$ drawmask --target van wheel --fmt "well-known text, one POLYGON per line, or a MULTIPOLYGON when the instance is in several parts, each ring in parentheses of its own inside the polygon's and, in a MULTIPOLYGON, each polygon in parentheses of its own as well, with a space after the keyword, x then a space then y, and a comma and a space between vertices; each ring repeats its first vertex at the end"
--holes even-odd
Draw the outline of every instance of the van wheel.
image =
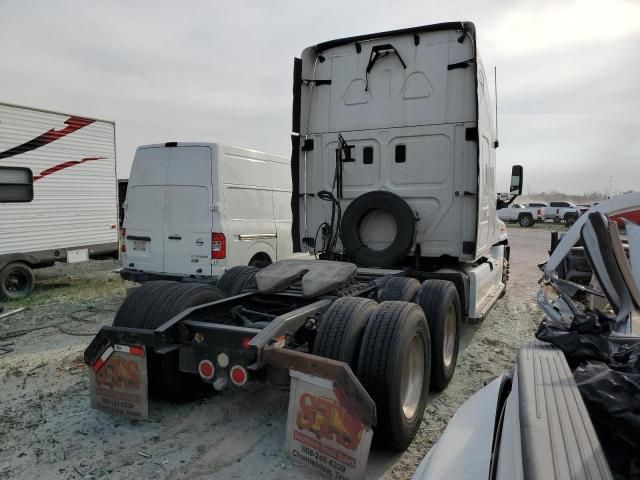
MULTIPOLYGON (((196 400, 206 395, 212 391, 210 385, 202 381, 196 374, 179 371, 179 350, 177 349, 165 354, 158 354, 148 349, 149 380, 149 391, 151 395, 165 398, 178 402, 187 402, 196 400)), ((156 300, 149 309, 145 318, 143 328, 154 330, 188 308, 219 300, 225 298, 224 293, 217 288, 202 284, 189 284, 179 283, 175 285, 170 285, 156 293, 156 300)))
POLYGON ((519 225, 522 227, 529 228, 527 227, 532 227, 534 223, 532 216, 528 215, 522 215, 518 220, 519 225))
POLYGON ((374 430, 377 440, 398 451, 405 450, 410 444, 418 431, 423 415, 428 393, 431 357, 429 328, 423 310, 417 305, 406 302, 390 302, 381 303, 367 324, 359 355, 357 376, 376 404, 378 423, 374 430))
POLYGON ((249 266, 260 268, 264 268, 272 263, 271 257, 265 253, 258 253, 252 257, 252 258, 249 262, 249 266))
POLYGON ((20 262, 7 264, 0 272, 0 296, 5 299, 11 300, 24 298, 30 295, 34 289, 35 281, 35 276, 32 269, 27 264, 20 262))
POLYGON ((416 303, 421 306, 425 313, 432 339, 431 376, 431 389, 441 391, 445 389, 454 375, 459 348, 461 329, 461 307, 458 293, 454 284, 449 281, 434 279, 429 279, 422 284, 416 298, 416 303))
POLYGON ((390 277, 385 283, 378 296, 378 302, 389 301, 398 301, 413 302, 420 287, 420 282, 414 278, 400 277, 390 277))
POLYGON ((259 270, 259 268, 252 266, 235 266, 226 271, 220 278, 216 286, 230 297, 238 295, 246 291, 256 289, 257 287, 255 279, 255 275, 259 270))
POLYGON ((336 300, 323 315, 313 346, 313 353, 319 356, 345 362, 349 364, 352 370, 356 372, 360 346, 366 326, 372 314, 378 307, 378 303, 373 300, 357 297, 343 297, 336 300))

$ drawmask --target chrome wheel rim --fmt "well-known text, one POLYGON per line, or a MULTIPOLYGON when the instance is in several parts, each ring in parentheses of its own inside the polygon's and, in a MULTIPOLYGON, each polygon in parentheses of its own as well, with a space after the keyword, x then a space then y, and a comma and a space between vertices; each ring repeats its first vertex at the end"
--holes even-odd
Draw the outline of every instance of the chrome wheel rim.
POLYGON ((407 349, 404 360, 401 385, 402 399, 402 405, 404 416, 409 420, 415 417, 422 394, 424 380, 425 366, 424 355, 425 357, 425 350, 422 338, 416 333, 411 340, 407 349))
POLYGON ((445 367, 449 367, 453 363, 455 347, 456 331, 457 325, 455 308, 453 304, 449 304, 446 313, 445 318, 443 346, 443 359, 445 367))

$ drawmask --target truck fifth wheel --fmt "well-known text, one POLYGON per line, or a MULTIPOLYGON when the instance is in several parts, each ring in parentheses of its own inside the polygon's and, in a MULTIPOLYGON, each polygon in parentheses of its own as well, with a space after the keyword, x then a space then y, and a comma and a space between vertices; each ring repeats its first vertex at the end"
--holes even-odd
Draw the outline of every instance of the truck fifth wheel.
MULTIPOLYGON (((309 260, 281 260, 257 271, 224 273, 217 284, 226 285, 242 280, 229 298, 213 286, 150 281, 127 296, 112 326, 103 327, 85 352, 85 362, 92 367, 92 405, 112 412, 145 417, 147 392, 184 401, 197 398, 211 388, 241 387, 251 380, 288 383, 290 370, 328 379, 365 424, 374 426, 374 438, 396 450, 408 448, 420 425, 429 389, 444 390, 455 372, 462 321, 480 322, 506 287, 509 249, 505 226, 496 218, 495 169, 496 136, 485 74, 476 49, 475 29, 472 23, 456 22, 352 37, 311 46, 294 62, 292 240, 296 251, 309 253, 309 260), (103 366, 113 354, 125 356, 138 366, 139 375, 124 377, 103 366), (129 396, 127 386, 140 389, 129 396)), ((522 167, 513 167, 511 194, 515 197, 522 189, 522 167)))

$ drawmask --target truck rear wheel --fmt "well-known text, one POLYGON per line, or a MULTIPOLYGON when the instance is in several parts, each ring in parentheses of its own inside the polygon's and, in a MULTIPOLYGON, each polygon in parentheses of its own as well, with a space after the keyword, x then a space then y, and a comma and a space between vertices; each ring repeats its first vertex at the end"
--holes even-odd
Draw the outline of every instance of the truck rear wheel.
POLYGON ((323 357, 341 361, 349 364, 354 373, 357 371, 357 366, 359 351, 365 329, 370 317, 378 307, 378 303, 373 300, 357 297, 343 297, 336 300, 324 314, 315 339, 313 349, 314 354, 323 357))
POLYGON ((365 331, 358 361, 358 377, 376 404, 378 423, 375 429, 376 439, 401 452, 408 447, 418 431, 424 412, 428 392, 431 358, 429 329, 423 310, 418 306, 410 302, 382 302, 370 319, 365 331))
POLYGON ((420 282, 414 278, 400 277, 391 277, 386 282, 384 286, 379 293, 378 298, 379 302, 388 301, 398 301, 413 302, 420 287, 420 282))
MULTIPOLYGON (((202 284, 183 283, 171 281, 156 281, 146 283, 136 289, 126 298, 116 314, 113 325, 132 328, 156 329, 182 311, 190 307, 222 299, 225 295, 217 288, 202 284)), ((148 347, 147 352, 147 361, 149 377, 149 392, 151 397, 162 397, 181 402, 190 401, 200 398, 212 389, 194 374, 181 372, 179 366, 178 350, 163 354, 158 354, 148 347)))
POLYGON ((461 307, 458 293, 454 284, 449 281, 434 279, 429 279, 422 284, 416 298, 416 303, 421 306, 425 313, 429 327, 432 343, 431 356, 431 389, 441 391, 445 389, 454 375, 459 348, 461 329, 461 307))
MULTIPOLYGON (((149 375, 149 390, 152 395, 179 402, 187 402, 196 400, 211 392, 211 388, 209 384, 202 382, 196 374, 179 371, 179 350, 175 350, 161 355, 150 350, 148 355, 149 375)), ((181 312, 191 307, 219 300, 225 298, 224 293, 217 288, 202 284, 190 284, 178 283, 156 292, 156 300, 149 309, 145 318, 143 328, 150 329, 156 329, 181 312)))
POLYGON ((160 291, 164 292, 167 287, 174 285, 178 285, 180 282, 172 281, 166 281, 153 281, 145 283, 138 287, 134 288, 130 294, 126 297, 117 311, 113 322, 113 326, 133 328, 143 328, 146 314, 148 309, 158 298, 156 292, 160 291))
POLYGON ((31 294, 34 288, 35 282, 35 276, 32 269, 26 264, 21 262, 16 262, 6 265, 0 272, 0 297, 10 300, 25 298, 31 294))
POLYGON ((248 290, 256 289, 255 275, 260 269, 254 266, 235 266, 226 271, 220 278, 218 282, 217 287, 225 293, 229 297, 238 295, 248 290))

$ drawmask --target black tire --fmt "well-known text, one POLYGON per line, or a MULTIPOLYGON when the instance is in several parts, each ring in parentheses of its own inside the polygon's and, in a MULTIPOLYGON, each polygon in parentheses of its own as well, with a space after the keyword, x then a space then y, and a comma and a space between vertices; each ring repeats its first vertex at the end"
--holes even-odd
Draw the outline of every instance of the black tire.
POLYGON ((565 224, 569 227, 571 227, 577 220, 577 216, 573 215, 566 215, 565 218, 565 224))
POLYGON ((378 303, 373 300, 357 297, 343 297, 336 300, 324 314, 318 329, 313 348, 313 353, 319 356, 345 362, 349 364, 354 373, 357 371, 358 356, 363 334, 370 317, 378 307, 378 303))
POLYGON ((381 442, 398 451, 404 450, 410 445, 418 430, 423 416, 429 388, 430 364, 431 358, 429 329, 423 310, 415 304, 404 302, 383 302, 371 317, 365 331, 359 356, 357 376, 376 404, 378 423, 374 430, 376 442, 381 442), (413 398, 410 415, 406 415, 403 406, 403 398, 407 392, 403 391, 403 373, 416 375, 416 383, 406 382, 414 387, 409 397, 413 398), (415 363, 412 368, 405 364, 410 352, 414 354, 415 363))
POLYGON ((521 227, 528 228, 533 226, 535 222, 534 221, 532 216, 530 215, 521 215, 518 220, 518 222, 521 227))
MULTIPOLYGON (((202 381, 196 374, 179 371, 179 351, 175 350, 165 354, 158 354, 149 350, 149 391, 152 396, 165 398, 177 402, 187 402, 199 399, 212 391, 210 385, 202 381)), ((155 329, 188 308, 226 298, 224 293, 217 288, 202 284, 189 284, 179 283, 157 292, 157 301, 149 308, 142 328, 155 329)))
POLYGON ((170 286, 179 284, 179 282, 161 280, 163 281, 153 281, 145 283, 138 287, 134 288, 131 292, 124 300, 116 313, 113 324, 115 326, 134 328, 143 328, 145 321, 146 314, 151 305, 157 301, 160 297, 156 296, 156 292, 162 292, 170 286))
POLYGON ((238 295, 244 291, 251 290, 256 288, 255 275, 259 270, 259 268, 252 266, 235 266, 226 271, 218 280, 217 287, 225 293, 229 297, 238 295))
MULTIPOLYGON (((215 287, 202 284, 183 283, 171 281, 154 281, 137 288, 126 298, 116 314, 113 325, 134 328, 156 329, 182 311, 190 307, 224 298, 224 293, 215 287)), ((178 371, 178 350, 161 355, 148 348, 147 359, 150 396, 165 398, 175 401, 183 402, 195 400, 210 392, 211 388, 194 374, 178 371)))
POLYGON ((378 298, 378 302, 389 301, 398 301, 413 302, 420 287, 420 282, 414 278, 400 277, 393 277, 387 280, 383 288, 379 291, 378 298))
POLYGON ((421 306, 425 313, 429 327, 432 342, 431 355, 431 380, 430 385, 432 390, 441 391, 447 387, 455 372, 460 341, 462 312, 458 292, 454 284, 450 281, 435 279, 431 279, 424 281, 416 297, 416 303, 421 306), (455 323, 447 328, 447 320, 455 323), (455 319, 448 318, 451 315, 455 315, 455 319), (453 333, 451 327, 456 328, 453 333))
POLYGON ((353 258, 357 265, 365 266, 388 267, 396 265, 406 257, 414 242, 415 226, 416 220, 412 210, 405 200, 393 193, 382 191, 373 191, 360 196, 350 203, 344 214, 341 224, 341 237, 344 248, 353 258), (394 219, 396 223, 396 236, 390 245, 382 250, 373 250, 365 245, 360 236, 360 226, 364 217, 373 210, 382 210, 388 212, 394 219))
POLYGON ((28 297, 33 291, 35 283, 35 276, 32 269, 26 264, 21 262, 16 262, 6 265, 0 272, 0 296, 4 299, 13 300, 28 297))

